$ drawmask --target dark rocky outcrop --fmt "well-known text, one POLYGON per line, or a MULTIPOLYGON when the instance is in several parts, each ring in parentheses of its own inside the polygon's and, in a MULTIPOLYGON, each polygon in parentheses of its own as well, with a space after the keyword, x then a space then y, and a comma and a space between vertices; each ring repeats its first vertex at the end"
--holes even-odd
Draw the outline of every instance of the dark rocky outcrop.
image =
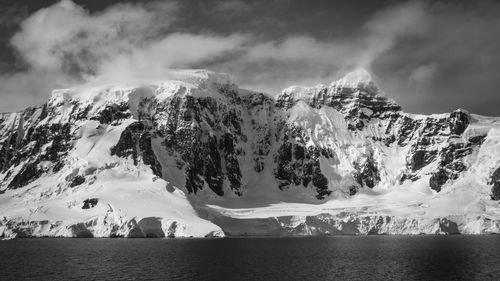
POLYGON ((75 224, 68 227, 68 229, 72 231, 73 237, 78 238, 92 238, 94 237, 93 233, 89 230, 85 224, 86 223, 77 223, 79 224, 75 224))
POLYGON ((218 102, 215 98, 209 97, 195 98, 191 96, 181 97, 174 97, 169 101, 157 106, 159 110, 170 112, 166 122, 154 132, 161 138, 167 153, 177 158, 178 168, 184 170, 186 180, 185 186, 189 193, 196 193, 206 186, 222 197, 226 186, 237 195, 241 195, 241 171, 238 157, 244 152, 238 148, 238 143, 246 141, 246 137, 242 133, 242 120, 238 105, 241 104, 241 99, 233 94, 227 89, 221 89, 234 103, 234 108, 228 104, 218 102))
POLYGON ((433 172, 429 181, 429 185, 433 190, 440 191, 442 186, 449 180, 454 180, 458 178, 461 173, 465 171, 467 167, 464 163, 464 158, 469 155, 482 144, 484 140, 484 136, 471 137, 466 143, 450 143, 439 152, 439 169, 435 172, 433 172))
POLYGON ((352 196, 353 196, 358 193, 359 189, 359 187, 354 185, 351 185, 349 188, 349 195, 352 196))
POLYGON ((96 206, 99 200, 98 198, 91 198, 89 199, 85 199, 83 202, 83 206, 80 208, 84 209, 88 209, 92 208, 96 206))
POLYGON ((451 133, 456 135, 460 135, 465 131, 468 126, 470 122, 470 117, 469 113, 464 110, 460 109, 456 110, 450 114, 449 123, 451 133))
POLYGON ((148 217, 141 219, 138 223, 138 227, 139 227, 146 238, 161 238, 166 236, 164 231, 163 231, 160 218, 152 217, 148 217))
POLYGON ((151 135, 150 128, 143 122, 138 121, 131 124, 123 131, 117 144, 111 148, 111 155, 115 155, 126 158, 131 156, 136 166, 138 163, 139 159, 142 159, 143 163, 150 166, 154 174, 161 177, 161 166, 154 153, 151 142, 151 135))
POLYGON ((439 231, 442 233, 450 235, 459 234, 460 234, 460 232, 457 223, 454 222, 446 218, 442 218, 440 219, 439 220, 439 231))
POLYGON ((375 162, 373 156, 369 156, 361 166, 358 162, 354 162, 353 165, 355 172, 353 173, 353 177, 360 186, 366 186, 372 189, 380 180, 380 176, 379 171, 375 162))
POLYGON ((71 180, 71 181, 69 185, 70 187, 74 187, 82 184, 85 182, 85 177, 81 175, 78 175, 74 176, 71 180))
POLYGON ((437 154, 437 151, 433 150, 415 150, 411 155, 410 159, 409 168, 414 172, 419 170, 434 161, 437 154))
MULTIPOLYGON (((115 121, 129 118, 131 117, 131 113, 129 111, 128 107, 128 103, 124 102, 123 103, 110 105, 107 106, 102 110, 95 116, 93 116, 89 119, 98 121, 102 124, 109 124, 115 121)), ((90 108, 86 110, 90 110, 90 108)))
POLYGON ((18 128, 11 130, 7 136, 2 136, 4 142, 0 142, 0 172, 6 172, 13 167, 21 165, 20 169, 12 178, 8 187, 14 189, 24 186, 35 180, 48 171, 44 170, 40 166, 41 161, 48 161, 52 163, 52 170, 58 171, 64 164, 63 158, 71 148, 71 126, 69 123, 61 124, 37 124, 42 120, 36 119, 32 125, 26 131, 22 120, 30 118, 29 114, 35 114, 29 110, 19 116, 18 128))
POLYGON ((500 168, 497 168, 492 174, 489 182, 492 186, 491 191, 491 199, 494 200, 500 200, 500 168))
POLYGON ((441 168, 436 172, 432 173, 431 178, 430 176, 429 184, 431 188, 432 189, 438 192, 442 191, 441 190, 441 188, 449 179, 448 173, 445 169, 441 168))
POLYGON ((308 139, 307 135, 298 128, 286 126, 282 128, 283 132, 282 143, 283 143, 274 157, 276 165, 274 172, 275 177, 278 181, 278 185, 281 190, 293 185, 308 187, 310 183, 316 188, 317 193, 316 198, 323 199, 332 193, 328 188, 328 181, 321 170, 319 158, 323 157, 327 159, 334 158, 334 153, 330 149, 310 146, 306 147, 308 139))

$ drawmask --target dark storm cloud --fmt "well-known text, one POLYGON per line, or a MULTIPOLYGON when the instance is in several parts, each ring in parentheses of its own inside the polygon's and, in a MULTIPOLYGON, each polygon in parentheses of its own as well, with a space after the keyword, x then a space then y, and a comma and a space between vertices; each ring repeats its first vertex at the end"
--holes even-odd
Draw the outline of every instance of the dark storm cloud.
POLYGON ((225 17, 232 18, 247 14, 251 14, 254 10, 258 8, 259 3, 254 1, 254 2, 249 1, 237 0, 229 0, 225 1, 214 1, 207 3, 200 2, 204 5, 205 10, 209 13, 213 13, 217 15, 217 16, 221 16, 225 17))
POLYGON ((3 101, 0 105, 0 112, 45 100, 51 88, 71 86, 80 83, 99 83, 136 78, 155 79, 168 78, 171 68, 207 68, 233 74, 244 87, 262 90, 274 94, 291 84, 305 84, 328 83, 350 70, 360 67, 368 69, 390 97, 394 98, 411 112, 442 112, 461 107, 483 114, 495 114, 500 99, 494 89, 500 63, 498 58, 500 5, 494 2, 448 1, 412 1, 399 3, 395 1, 265 1, 230 0, 226 1, 150 1, 115 3, 111 1, 79 1, 75 3, 68 0, 49 5, 19 17, 20 22, 9 37, 9 42, 27 67, 25 71, 7 72, 0 78, 0 90, 3 101))
POLYGON ((500 57, 497 52, 500 48, 500 5, 493 2, 477 2, 456 4, 452 2, 442 3, 432 3, 426 6, 423 22, 425 29, 421 33, 404 35, 390 51, 381 56, 375 61, 373 70, 377 73, 389 92, 399 101, 404 103, 405 107, 414 112, 438 112, 449 111, 459 107, 465 108, 478 113, 499 115, 500 95, 496 89, 496 82, 500 77, 500 57))
POLYGON ((9 48, 9 42, 10 38, 16 31, 18 26, 28 15, 28 10, 22 7, 15 5, 9 5, 3 0, 0 4, 0 67, 0 71, 7 72, 11 72, 17 70, 21 67, 12 55, 13 50, 9 48))

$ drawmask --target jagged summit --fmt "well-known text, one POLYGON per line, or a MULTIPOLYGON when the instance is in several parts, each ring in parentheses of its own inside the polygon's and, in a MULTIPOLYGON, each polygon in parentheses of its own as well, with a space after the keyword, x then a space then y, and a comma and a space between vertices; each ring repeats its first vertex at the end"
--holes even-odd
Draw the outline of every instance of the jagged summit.
POLYGON ((204 69, 194 69, 190 70, 180 70, 172 71, 172 77, 176 80, 184 81, 189 82, 195 85, 202 86, 206 86, 215 84, 216 85, 228 85, 233 86, 237 85, 236 79, 230 75, 225 73, 220 73, 204 69))
MULTIPOLYGON (((202 96, 209 96, 221 91, 234 96, 238 92, 242 96, 256 92, 240 90, 235 78, 228 74, 216 72, 204 69, 191 69, 189 70, 173 70, 162 80, 147 80, 139 79, 98 85, 86 84, 70 88, 53 90, 50 101, 51 104, 58 104, 72 100, 84 101, 90 103, 95 103, 127 101, 130 95, 138 92, 142 96, 156 97, 161 99, 176 94, 202 96)), ((352 98, 356 99, 360 96, 373 96, 377 99, 384 95, 373 82, 370 74, 365 69, 358 69, 347 74, 342 78, 333 82, 328 86, 322 84, 310 87, 300 86, 290 86, 274 97, 280 103, 283 99, 294 101, 303 100, 310 104, 327 97, 352 98)))
POLYGON ((331 83, 329 87, 323 84, 310 87, 300 86, 291 86, 282 90, 282 93, 277 96, 278 100, 281 95, 292 96, 296 99, 305 99, 309 97, 314 96, 323 91, 327 91, 334 95, 339 95, 347 93, 354 93, 364 95, 384 95, 375 84, 370 73, 364 69, 357 69, 348 73, 342 78, 331 83))
POLYGON ((164 80, 145 80, 141 79, 110 83, 99 85, 85 84, 70 88, 53 90, 49 103, 55 105, 70 101, 72 100, 96 105, 101 104, 125 102, 139 98, 154 97, 161 100, 169 97, 173 95, 210 96, 216 97, 215 93, 220 93, 224 96, 234 96, 238 91, 238 87, 235 79, 228 74, 215 72, 204 69, 191 69, 189 70, 178 70, 170 71, 164 80))
POLYGON ((436 115, 417 115, 404 113, 396 103, 381 94, 366 71, 354 72, 328 86, 290 87, 274 99, 261 93, 239 89, 231 76, 203 70, 189 70, 171 74, 162 81, 136 81, 55 91, 48 103, 11 114, 0 114, 0 214, 0 236, 85 236, 112 237, 245 235, 346 234, 389 233, 396 234, 443 233, 500 233, 500 181, 500 119, 471 115, 462 110, 436 115))
POLYGON ((367 95, 375 95, 384 96, 385 94, 380 90, 372 79, 372 75, 364 69, 360 68, 348 73, 342 78, 334 82, 330 86, 330 88, 337 89, 337 92, 347 89, 354 89, 358 94, 367 95))
POLYGON ((401 110, 401 107, 391 99, 387 98, 383 92, 382 93, 372 80, 371 75, 365 70, 359 69, 349 73, 342 78, 332 83, 328 87, 324 85, 319 85, 311 87, 304 87, 294 86, 284 89, 281 94, 276 97, 276 105, 283 108, 288 109, 292 108, 297 102, 302 101, 314 108, 331 107, 345 115, 350 128, 363 128, 366 122, 375 117, 381 117, 392 114, 401 110))
MULTIPOLYGON (((284 99, 292 101, 302 100, 308 103, 311 100, 320 100, 326 97, 335 98, 350 98, 362 96, 367 96, 370 98, 385 98, 385 94, 376 86, 372 79, 372 77, 365 69, 358 69, 348 73, 342 78, 333 82, 328 86, 322 84, 310 87, 298 86, 292 86, 284 89, 280 94, 276 96, 276 100, 282 100, 284 99)), ((391 104, 395 101, 390 100, 391 104)))
POLYGON ((367 71, 364 69, 360 68, 348 73, 342 78, 334 83, 337 84, 341 85, 346 88, 355 88, 372 83, 373 83, 371 74, 367 71))

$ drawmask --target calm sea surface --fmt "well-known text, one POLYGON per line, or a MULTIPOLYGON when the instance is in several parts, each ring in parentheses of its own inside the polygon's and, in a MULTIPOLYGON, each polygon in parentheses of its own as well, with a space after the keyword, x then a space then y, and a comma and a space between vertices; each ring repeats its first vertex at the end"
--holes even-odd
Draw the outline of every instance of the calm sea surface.
POLYGON ((0 280, 302 280, 500 280, 500 236, 359 236, 340 236, 334 237, 284 238, 178 239, 27 239, 0 241, 0 280))

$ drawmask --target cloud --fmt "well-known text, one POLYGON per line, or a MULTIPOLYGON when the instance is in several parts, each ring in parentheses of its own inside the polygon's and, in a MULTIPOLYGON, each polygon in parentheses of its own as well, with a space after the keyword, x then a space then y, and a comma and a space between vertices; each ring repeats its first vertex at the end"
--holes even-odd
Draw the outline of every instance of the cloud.
POLYGON ((26 17, 27 17, 27 11, 21 7, 17 6, 16 4, 12 5, 5 5, 5 3, 0 3, 0 27, 5 28, 12 28, 14 27, 26 17))
MULTIPOLYGON (((40 92, 50 92, 51 88, 66 87, 81 83, 104 83, 132 79, 166 79, 173 68, 207 68, 233 74, 243 86, 275 94, 290 84, 315 84, 326 81, 330 81, 351 69, 361 66, 369 68, 374 59, 392 46, 399 35, 413 28, 422 15, 422 5, 417 2, 392 7, 377 14, 365 24, 361 33, 354 36, 332 40, 322 40, 309 35, 290 35, 274 40, 257 40, 255 34, 238 32, 219 34, 204 30, 196 33, 174 31, 171 27, 179 17, 181 7, 175 2, 149 2, 145 4, 117 4, 99 12, 92 13, 69 0, 63 1, 37 11, 22 22, 20 31, 11 39, 11 43, 29 67, 27 72, 0 77, 0 90, 4 95, 13 96, 20 91, 25 93, 24 97, 39 102, 46 98, 40 92), (19 87, 14 87, 19 81, 27 81, 19 87)), ((234 1, 215 2, 213 10, 230 15, 247 12, 257 7, 256 2, 234 1)))
POLYGON ((438 69, 437 65, 434 62, 429 64, 421 65, 412 70, 409 75, 407 84, 408 86, 406 90, 407 92, 409 87, 416 95, 425 95, 425 93, 429 91, 432 84, 433 80, 436 76, 438 69))
MULTIPOLYGON (((26 71, 0 75, 0 89, 4 102, 0 106, 0 112, 44 101, 51 89, 85 83, 103 83, 132 79, 167 79, 172 68, 206 68, 231 74, 239 80, 241 86, 274 94, 291 84, 310 85, 330 82, 353 69, 364 68, 370 71, 383 90, 411 111, 435 111, 462 103, 475 103, 464 91, 489 91, 498 78, 500 40, 495 36, 500 28, 500 5, 486 1, 479 4, 442 2, 412 1, 383 7, 359 21, 359 27, 335 36, 319 36, 329 32, 286 32, 286 28, 279 27, 284 33, 279 36, 266 36, 274 33, 250 23, 245 28, 245 21, 236 23, 238 17, 265 20, 259 17, 262 6, 258 2, 236 1, 223 1, 202 5, 202 14, 193 13, 193 9, 200 6, 168 1, 117 4, 99 12, 91 12, 68 0, 63 1, 37 11, 21 22, 20 29, 10 41, 27 66, 26 71), (211 26, 208 22, 221 13, 233 16, 237 28, 217 28, 219 21, 211 26), (444 97, 428 106, 423 102, 436 96, 444 97), (195 28, 188 24, 195 17, 195 28), (217 13, 206 15, 208 10, 217 13)), ((283 17, 276 16, 276 22, 286 22, 286 8, 283 17)))
POLYGON ((28 106, 44 102, 47 100, 52 89, 68 86, 68 81, 67 77, 55 72, 51 72, 38 70, 29 70, 31 71, 10 73, 0 76, 0 93, 1 97, 0 108, 0 112, 9 112, 22 109, 28 106))
POLYGON ((275 40, 255 43, 249 46, 245 46, 245 53, 231 61, 213 65, 213 68, 230 73, 238 77, 243 86, 254 89, 274 94, 290 84, 315 84, 327 81, 331 81, 336 73, 343 73, 357 66, 354 60, 347 59, 354 57, 362 50, 354 46, 350 47, 347 42, 327 41, 322 41, 310 36, 290 36, 283 40, 275 40))
POLYGON ((37 11, 23 21, 18 32, 10 39, 11 43, 28 67, 27 71, 10 74, 5 74, 0 77, 0 91, 9 106, 0 110, 10 109, 19 105, 43 102, 53 88, 68 87, 83 83, 104 83, 141 77, 165 77, 171 68, 186 68, 214 59, 229 52, 235 52, 245 40, 245 35, 239 34, 224 36, 207 33, 200 34, 173 32, 169 28, 176 19, 179 6, 173 2, 149 2, 145 4, 117 4, 100 12, 92 13, 69 0, 65 0, 37 11), (13 102, 17 96, 18 102, 13 102))
POLYGON ((448 112, 460 107, 475 112, 486 114, 498 115, 497 110, 493 105, 499 101, 495 90, 499 75, 497 70, 500 66, 500 58, 497 54, 500 47, 500 37, 492 35, 500 32, 500 3, 487 1, 461 3, 447 2, 428 3, 425 7, 425 23, 420 24, 420 31, 401 35, 389 52, 380 55, 373 63, 373 68, 381 80, 382 84, 407 111, 414 112, 430 113, 435 112, 448 112))
POLYGON ((156 40, 145 46, 136 49, 130 53, 125 53, 116 56, 102 65, 98 75, 93 79, 95 83, 102 82, 117 81, 131 79, 164 79, 168 78, 170 69, 194 68, 226 55, 236 52, 241 49, 244 43, 248 40, 246 35, 239 34, 235 34, 227 36, 221 36, 205 34, 172 33, 160 40, 156 40))
POLYGON ((375 60, 388 51, 395 45, 399 37, 420 34, 425 28, 426 15, 424 3, 417 1, 413 1, 389 7, 377 13, 366 21, 359 33, 349 36, 327 40, 305 35, 301 36, 289 36, 284 39, 257 43, 248 47, 247 52, 235 61, 214 67, 237 75, 244 86, 272 93, 276 93, 286 86, 292 84, 301 84, 310 85, 332 81, 354 69, 364 68, 370 71, 375 60))
POLYGON ((249 1, 237 0, 226 0, 222 1, 215 1, 211 10, 219 15, 229 18, 241 15, 247 13, 251 12, 253 10, 257 7, 257 2, 253 1, 253 2, 249 1))
POLYGON ((433 78, 437 70, 437 68, 436 64, 425 64, 427 65, 422 65, 418 67, 412 71, 409 77, 413 82, 420 83, 426 83, 431 79, 433 78))
POLYGON ((132 53, 139 47, 147 44, 174 20, 177 7, 174 2, 167 2, 143 4, 119 4, 93 14, 69 0, 63 0, 51 6, 39 10, 29 16, 20 24, 19 31, 10 39, 10 43, 27 67, 22 72, 6 73, 0 76, 0 92, 2 96, 0 111, 18 110, 28 105, 44 102, 53 88, 69 87, 76 84, 85 82, 99 74, 101 69, 106 62, 118 55, 132 53))
POLYGON ((399 4, 388 8, 375 14, 372 19, 365 23, 364 27, 367 33, 363 43, 364 49, 358 60, 359 60, 358 66, 370 69, 373 61, 393 47, 399 37, 406 36, 412 36, 416 34, 420 34, 425 30, 426 26, 427 16, 425 12, 425 5, 423 1, 411 1, 405 3, 399 4))
POLYGON ((34 69, 44 69, 54 71, 63 71, 75 75, 89 75, 97 73, 99 64, 117 54, 130 53, 139 46, 146 43, 160 32, 160 27, 166 28, 174 19, 175 6, 170 2, 164 4, 161 14, 145 5, 118 4, 99 13, 91 15, 88 11, 68 0, 63 0, 55 5, 39 10, 23 22, 21 26, 21 31, 12 38, 11 43, 19 52, 25 61, 34 69))

